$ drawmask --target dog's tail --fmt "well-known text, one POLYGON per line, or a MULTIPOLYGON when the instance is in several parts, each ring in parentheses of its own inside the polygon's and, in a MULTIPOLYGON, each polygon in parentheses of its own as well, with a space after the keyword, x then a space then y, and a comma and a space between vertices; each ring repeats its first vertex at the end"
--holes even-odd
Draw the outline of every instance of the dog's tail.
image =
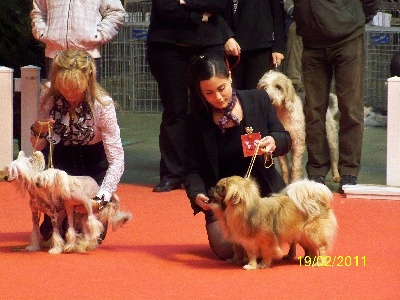
POLYGON ((122 211, 119 209, 120 205, 120 201, 118 196, 114 193, 111 198, 112 201, 106 205, 103 209, 101 209, 97 216, 99 220, 103 223, 104 223, 108 220, 111 224, 113 230, 114 232, 117 228, 121 227, 130 220, 132 219, 132 215, 131 213, 122 211))
POLYGON ((321 213, 321 205, 329 208, 332 200, 333 199, 333 195, 329 188, 323 184, 308 180, 309 179, 303 179, 290 184, 286 187, 285 192, 295 204, 297 208, 307 215, 311 217, 316 216, 321 213))

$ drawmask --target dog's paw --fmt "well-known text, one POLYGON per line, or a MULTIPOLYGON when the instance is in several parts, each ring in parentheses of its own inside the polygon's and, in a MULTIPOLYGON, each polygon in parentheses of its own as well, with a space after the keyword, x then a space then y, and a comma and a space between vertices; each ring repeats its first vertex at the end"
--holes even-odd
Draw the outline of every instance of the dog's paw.
POLYGON ((256 265, 247 264, 243 266, 243 269, 246 270, 256 270, 258 266, 256 265))
POLYGON ((54 255, 62 253, 62 250, 64 249, 57 247, 52 247, 54 248, 50 248, 48 252, 50 254, 56 254, 54 255))
POLYGON ((27 245, 24 249, 27 251, 34 252, 32 251, 37 251, 41 249, 39 245, 27 245))
POLYGON ((76 248, 75 243, 68 243, 64 245, 63 251, 66 252, 75 252, 76 248))
POLYGON ((270 267, 268 265, 263 262, 259 263, 257 265, 258 270, 259 269, 264 269, 270 267))

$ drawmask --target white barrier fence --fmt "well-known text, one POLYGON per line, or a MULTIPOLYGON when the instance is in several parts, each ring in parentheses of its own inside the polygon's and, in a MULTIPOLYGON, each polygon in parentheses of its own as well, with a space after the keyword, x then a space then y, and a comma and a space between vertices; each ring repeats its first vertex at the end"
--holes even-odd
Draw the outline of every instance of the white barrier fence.
POLYGON ((0 170, 8 163, 12 160, 13 156, 13 81, 13 70, 9 68, 5 67, 0 67, 0 90, 2 94, 0 101, 0 110, 2 113, 2 119, 0 139, 0 170))
POLYGON ((390 186, 400 186, 400 134, 399 136, 400 128, 400 77, 393 77, 388 79, 388 114, 387 137, 387 174, 386 184, 390 186))
POLYGON ((21 78, 15 78, 13 81, 13 69, 5 67, 0 67, 0 89, 2 93, 2 97, 0 101, 0 112, 3 112, 1 127, 0 142, 0 170, 7 164, 13 160, 13 98, 14 92, 21 92, 21 148, 28 156, 32 153, 33 149, 30 143, 30 127, 37 118, 38 114, 38 106, 40 91, 40 67, 33 66, 29 65, 21 68, 21 78))

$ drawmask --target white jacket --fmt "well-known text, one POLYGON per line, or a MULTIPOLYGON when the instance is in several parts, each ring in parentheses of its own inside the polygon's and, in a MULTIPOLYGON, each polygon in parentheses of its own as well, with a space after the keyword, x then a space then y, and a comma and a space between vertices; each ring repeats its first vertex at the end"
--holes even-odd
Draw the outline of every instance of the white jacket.
POLYGON ((33 37, 46 44, 45 53, 45 57, 54 58, 57 52, 71 48, 76 48, 88 51, 95 58, 100 58, 100 45, 108 42, 117 35, 119 29, 123 23, 125 15, 125 11, 120 0, 33 0, 33 8, 30 14, 33 37))

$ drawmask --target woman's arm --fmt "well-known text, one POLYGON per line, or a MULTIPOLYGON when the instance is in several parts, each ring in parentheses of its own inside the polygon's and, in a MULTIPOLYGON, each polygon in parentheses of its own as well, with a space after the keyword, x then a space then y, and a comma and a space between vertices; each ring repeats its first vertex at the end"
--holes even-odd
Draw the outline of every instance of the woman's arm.
POLYGON ((117 122, 115 107, 112 103, 103 107, 99 102, 95 102, 95 110, 100 113, 96 113, 97 130, 100 130, 107 160, 109 164, 106 174, 100 188, 98 195, 105 195, 106 202, 116 190, 122 176, 124 169, 124 153, 120 135, 120 129, 117 122))
POLYGON ((202 163, 201 158, 204 154, 199 150, 203 148, 202 141, 203 141, 201 133, 192 115, 188 115, 185 121, 185 156, 183 180, 187 195, 190 201, 195 214, 201 211, 201 207, 198 205, 197 201, 205 200, 207 193, 204 180, 202 177, 201 172, 202 163))
POLYGON ((32 33, 34 37, 38 40, 40 40, 41 36, 42 36, 47 25, 46 26, 47 18, 47 8, 46 1, 44 0, 33 0, 33 8, 30 14, 31 20, 32 33))
POLYGON ((97 29, 100 33, 102 37, 102 43, 107 43, 116 36, 124 21, 125 15, 126 13, 122 5, 120 0, 108 0, 103 2, 103 3, 99 10, 102 17, 102 21, 98 24, 97 29))

